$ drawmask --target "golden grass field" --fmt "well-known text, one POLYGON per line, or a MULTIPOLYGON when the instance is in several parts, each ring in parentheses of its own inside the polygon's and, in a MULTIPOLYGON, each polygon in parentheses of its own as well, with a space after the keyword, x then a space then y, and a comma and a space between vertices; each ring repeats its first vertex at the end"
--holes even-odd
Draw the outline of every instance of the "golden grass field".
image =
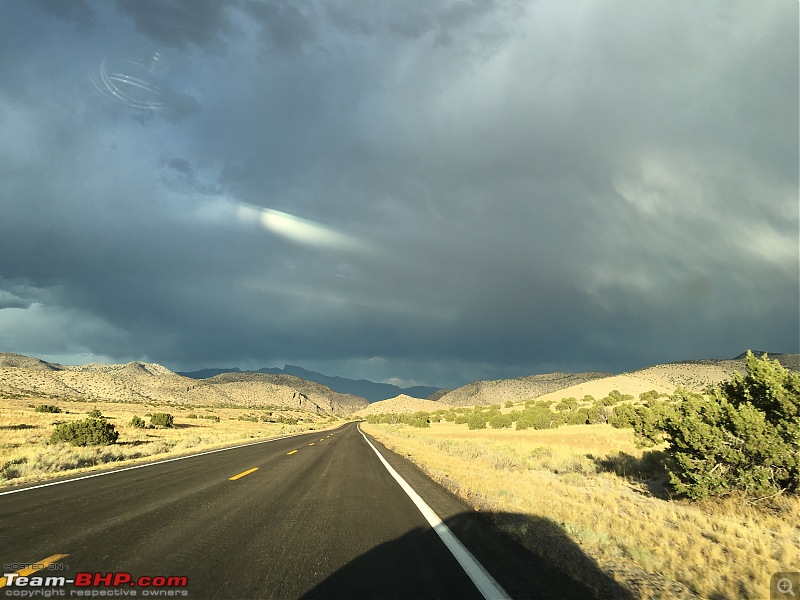
POLYGON ((800 570, 800 499, 783 498, 769 506, 757 508, 735 499, 697 503, 670 499, 656 488, 654 496, 644 481, 623 473, 637 470, 644 452, 635 446, 632 429, 615 429, 607 425, 571 425, 549 430, 469 430, 467 426, 443 422, 424 429, 400 425, 361 424, 363 429, 391 449, 411 459, 436 480, 480 511, 524 514, 537 519, 497 523, 538 554, 560 563, 563 569, 592 586, 594 576, 570 558, 567 549, 557 547, 558 539, 541 535, 531 524, 548 518, 597 565, 640 598, 668 598, 700 596, 706 598, 768 598, 771 573, 800 570))
POLYGON ((244 408, 182 407, 125 403, 68 401, 37 398, 0 399, 0 488, 18 484, 38 482, 58 476, 163 458, 315 429, 326 429, 343 421, 287 409, 270 411, 244 408), (87 412, 98 409, 120 434, 117 443, 105 446, 76 447, 65 444, 47 444, 55 423, 87 418, 87 412), (174 416, 174 428, 134 428, 129 423, 135 414, 149 423, 146 413, 167 412, 174 416), (246 420, 260 418, 273 411, 274 416, 300 417, 305 420, 294 425, 246 420), (33 406, 45 403, 58 405, 65 413, 36 413, 33 406))

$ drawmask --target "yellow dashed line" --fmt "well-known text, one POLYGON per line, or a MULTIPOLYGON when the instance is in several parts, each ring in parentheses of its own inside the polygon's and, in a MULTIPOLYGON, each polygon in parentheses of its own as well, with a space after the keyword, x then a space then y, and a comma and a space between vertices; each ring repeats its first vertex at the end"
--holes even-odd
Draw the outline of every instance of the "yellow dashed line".
MULTIPOLYGON (((16 572, 16 575, 22 577, 27 576, 40 570, 45 568, 51 564, 70 555, 68 554, 56 554, 35 563, 31 566, 20 570, 16 572)), ((4 587, 8 581, 3 576, 0 580, 0 588, 4 587)))
POLYGON ((314 444, 314 442, 310 443, 309 442, 309 446, 313 446, 314 444))
POLYGON ((291 455, 296 453, 299 451, 297 450, 293 450, 289 452, 288 451, 287 455, 291 455))
POLYGON ((230 481, 234 481, 239 479, 258 470, 258 468, 253 468, 251 469, 246 471, 229 478, 230 481))

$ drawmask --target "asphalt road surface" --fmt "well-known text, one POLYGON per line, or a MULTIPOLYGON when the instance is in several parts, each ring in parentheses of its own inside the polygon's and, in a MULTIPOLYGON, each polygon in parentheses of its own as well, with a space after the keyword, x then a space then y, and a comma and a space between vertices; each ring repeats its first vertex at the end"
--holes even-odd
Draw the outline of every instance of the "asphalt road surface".
POLYGON ((45 487, 0 495, 0 557, 7 572, 29 577, 26 585, 1 580, 0 597, 46 597, 35 590, 54 590, 54 597, 107 597, 272 598, 476 598, 504 594, 516 598, 588 598, 594 594, 528 553, 420 472, 416 467, 371 439, 376 449, 443 521, 497 583, 496 591, 482 594, 419 509, 375 453, 354 422, 330 431, 311 433, 45 487), (118 585, 80 586, 37 580, 31 578, 62 576, 73 580, 77 573, 123 573, 132 575, 130 584, 119 575, 118 585), (139 577, 186 577, 172 582, 176 587, 135 586, 139 577))

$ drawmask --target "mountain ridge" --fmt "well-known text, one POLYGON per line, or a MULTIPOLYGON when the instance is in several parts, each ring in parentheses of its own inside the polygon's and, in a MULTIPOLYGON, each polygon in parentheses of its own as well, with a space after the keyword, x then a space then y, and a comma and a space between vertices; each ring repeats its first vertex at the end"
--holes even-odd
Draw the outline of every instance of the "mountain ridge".
POLYGON ((168 405, 223 406, 254 407, 273 405, 312 412, 319 414, 346 416, 370 404, 366 399, 336 392, 321 384, 307 381, 288 375, 246 374, 234 373, 203 380, 192 379, 173 372, 162 365, 137 361, 121 364, 89 364, 73 366, 58 365, 23 355, 0 353, 0 397, 34 397, 58 400, 90 400, 168 405))
POLYGON ((366 398, 370 403, 390 399, 402 394, 424 400, 441 389, 433 386, 411 386, 407 388, 402 388, 393 384, 372 381, 365 379, 352 379, 339 376, 330 376, 295 365, 287 364, 283 368, 275 367, 266 367, 252 371, 243 371, 237 367, 231 368, 207 368, 194 371, 183 371, 178 374, 195 379, 205 379, 225 373, 257 373, 277 375, 291 375, 307 381, 312 381, 324 385, 337 392, 366 398))

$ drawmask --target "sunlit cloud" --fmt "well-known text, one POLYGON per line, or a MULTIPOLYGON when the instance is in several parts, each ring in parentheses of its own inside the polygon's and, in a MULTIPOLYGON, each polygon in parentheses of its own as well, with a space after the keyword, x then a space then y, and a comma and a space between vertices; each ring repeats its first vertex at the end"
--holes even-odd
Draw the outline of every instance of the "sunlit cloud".
POLYGON ((267 231, 299 244, 313 247, 358 252, 362 252, 368 250, 368 244, 364 241, 323 224, 302 218, 285 212, 243 204, 239 204, 236 210, 236 215, 239 221, 256 223, 267 231))

